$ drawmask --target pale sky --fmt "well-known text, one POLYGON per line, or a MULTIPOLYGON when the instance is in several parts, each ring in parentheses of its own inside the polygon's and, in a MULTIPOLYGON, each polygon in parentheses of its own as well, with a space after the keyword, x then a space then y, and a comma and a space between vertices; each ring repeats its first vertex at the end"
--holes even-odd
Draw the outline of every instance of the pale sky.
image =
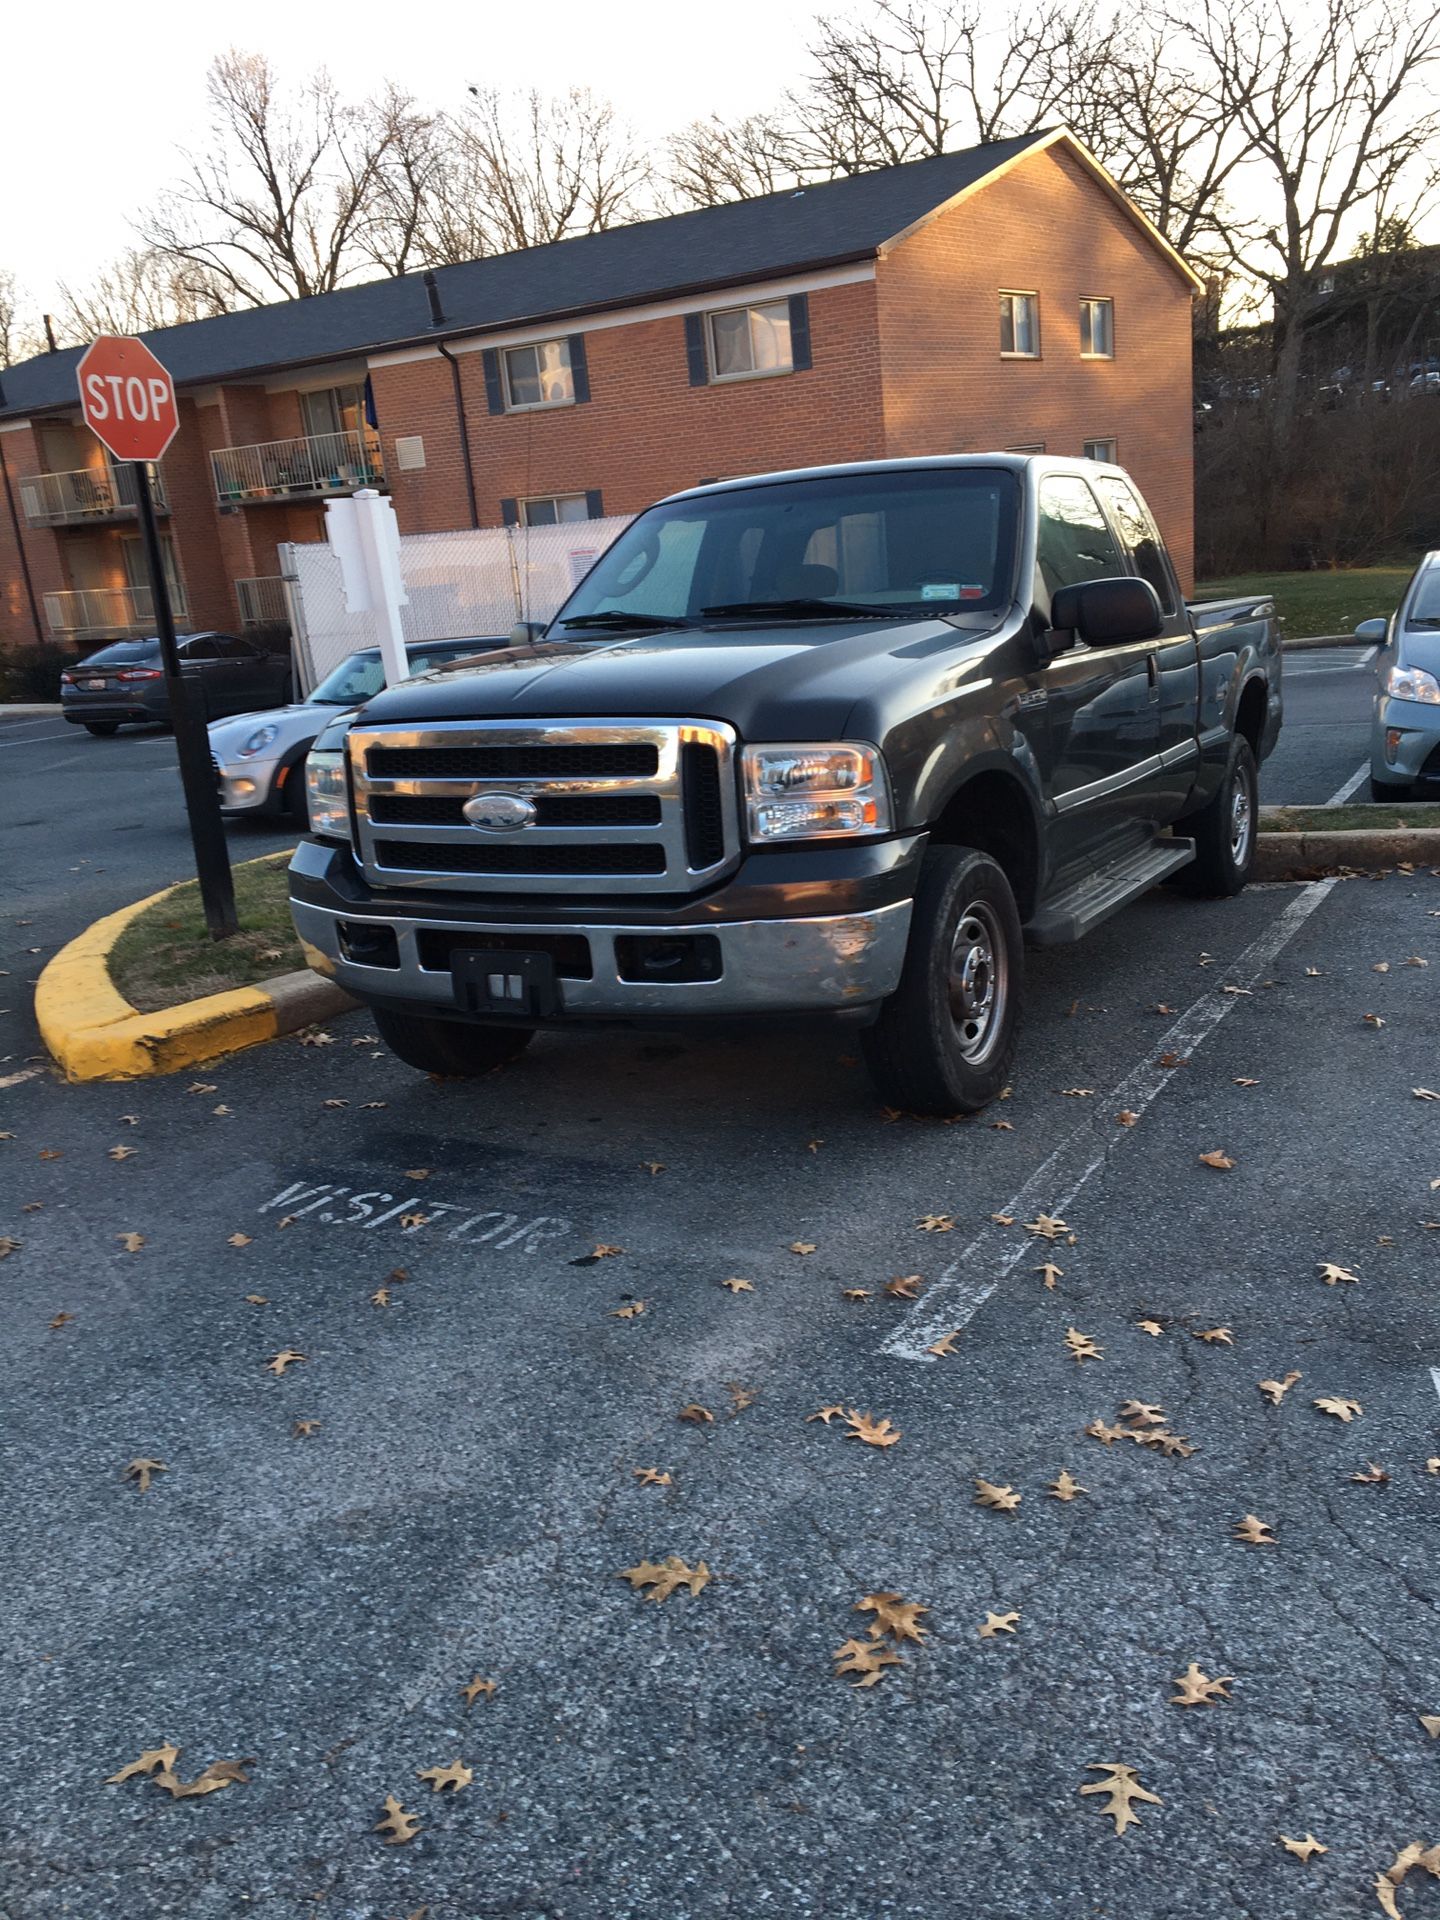
POLYGON ((305 0, 251 0, 232 10, 186 0, 144 0, 143 5, 81 0, 79 7, 29 0, 11 11, 6 30, 5 179, 0 194, 0 267, 14 272, 34 310, 54 309, 59 279, 84 284, 102 264, 136 242, 128 221, 181 167, 176 147, 196 144, 204 125, 204 80, 209 61, 229 44, 268 54, 284 80, 297 80, 326 65, 345 93, 359 98, 393 80, 430 107, 465 105, 467 84, 558 92, 580 84, 607 98, 651 140, 713 110, 736 116, 768 106, 800 72, 816 0, 727 0, 723 8, 684 9, 674 0, 623 0, 623 5, 550 0, 543 6, 408 5, 404 0, 346 0, 342 6, 307 5, 305 0))

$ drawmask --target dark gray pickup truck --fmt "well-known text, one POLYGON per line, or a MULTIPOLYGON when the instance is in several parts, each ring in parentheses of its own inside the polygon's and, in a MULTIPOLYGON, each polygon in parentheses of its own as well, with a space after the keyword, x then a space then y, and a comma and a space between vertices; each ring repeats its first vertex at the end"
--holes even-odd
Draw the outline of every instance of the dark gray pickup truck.
POLYGON ((292 913, 312 964, 370 1004, 382 1037, 410 1065, 445 1074, 484 1072, 518 1054, 539 1027, 829 1014, 856 1021, 876 1087, 893 1106, 942 1115, 980 1108, 1009 1076, 1021 1007, 1023 944, 1070 942, 1162 879, 1218 895, 1242 888, 1254 853, 1258 766, 1281 727, 1279 646, 1271 603, 1248 599, 1187 608, 1151 514, 1122 470, 1089 462, 995 454, 862 464, 774 474, 697 489, 659 502, 617 537, 548 626, 517 629, 508 648, 395 686, 319 738, 307 764, 311 832, 291 862, 292 913))

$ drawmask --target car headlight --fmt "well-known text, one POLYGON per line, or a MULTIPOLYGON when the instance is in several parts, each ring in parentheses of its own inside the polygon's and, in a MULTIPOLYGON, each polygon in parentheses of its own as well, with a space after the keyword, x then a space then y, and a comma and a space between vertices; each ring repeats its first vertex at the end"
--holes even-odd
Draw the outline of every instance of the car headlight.
POLYGON ((345 757, 342 751, 311 751, 304 766, 310 829, 315 835, 348 841, 350 837, 349 807, 345 773, 345 757))
POLYGON ((741 759, 749 838, 758 842, 883 834, 892 830, 892 812, 887 775, 881 755, 874 747, 849 743, 800 743, 745 747, 741 759))
POLYGON ((248 757, 257 754, 276 739, 279 729, 277 724, 265 724, 254 731, 239 747, 237 751, 241 756, 248 757))
POLYGON ((1421 669, 1395 665, 1389 668, 1385 681, 1385 689, 1392 697, 1431 704, 1440 704, 1440 683, 1435 676, 1421 669))

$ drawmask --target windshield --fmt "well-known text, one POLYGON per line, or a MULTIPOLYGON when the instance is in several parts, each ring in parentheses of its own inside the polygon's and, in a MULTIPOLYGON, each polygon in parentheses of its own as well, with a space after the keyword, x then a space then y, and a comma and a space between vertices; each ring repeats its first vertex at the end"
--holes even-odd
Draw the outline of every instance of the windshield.
POLYGON ((1418 584, 1406 617, 1406 628, 1434 629, 1440 626, 1440 566, 1430 566, 1418 584))
POLYGON ((638 517, 602 556, 558 615, 552 630, 565 638, 593 631, 641 630, 737 618, 798 619, 985 613, 1009 605, 1019 492, 1015 476, 1005 469, 939 468, 829 476, 765 484, 661 504, 638 517))
MULTIPOLYGON (((307 704, 321 704, 347 707, 361 704, 383 690, 385 683, 383 664, 377 650, 352 654, 319 683, 307 697, 307 704)), ((417 645, 407 648, 411 677, 435 665, 464 657, 469 648, 450 644, 443 648, 429 649, 417 645)))

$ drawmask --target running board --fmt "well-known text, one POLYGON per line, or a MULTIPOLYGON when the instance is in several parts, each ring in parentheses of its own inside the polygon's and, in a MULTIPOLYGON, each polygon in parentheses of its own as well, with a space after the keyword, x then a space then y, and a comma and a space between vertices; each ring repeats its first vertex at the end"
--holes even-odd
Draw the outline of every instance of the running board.
POLYGON ((1196 849, 1193 839, 1166 837, 1152 842, 1123 859, 1106 865, 1042 904, 1023 930, 1028 941, 1036 946, 1052 946, 1073 942, 1173 873, 1193 861, 1196 849))

